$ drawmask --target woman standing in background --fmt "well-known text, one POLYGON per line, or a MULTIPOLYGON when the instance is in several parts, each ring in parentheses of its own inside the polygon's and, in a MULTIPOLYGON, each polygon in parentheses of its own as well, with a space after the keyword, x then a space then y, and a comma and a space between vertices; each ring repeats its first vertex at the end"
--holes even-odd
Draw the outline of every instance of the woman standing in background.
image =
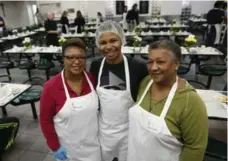
POLYGON ((97 12, 97 25, 98 25, 104 21, 102 14, 99 12, 97 12))
POLYGON ((81 33, 83 30, 85 24, 85 20, 83 16, 82 15, 81 11, 79 9, 76 14, 76 17, 74 21, 74 25, 77 26, 77 33, 81 33))
POLYGON ((60 22, 62 25, 62 33, 68 33, 69 23, 69 21, 67 15, 68 15, 67 11, 64 11, 61 18, 60 22))

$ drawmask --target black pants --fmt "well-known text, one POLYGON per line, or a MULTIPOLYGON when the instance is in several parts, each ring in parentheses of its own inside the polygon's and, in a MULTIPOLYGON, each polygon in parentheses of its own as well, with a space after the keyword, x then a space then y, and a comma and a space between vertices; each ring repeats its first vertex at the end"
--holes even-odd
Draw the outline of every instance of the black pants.
MULTIPOLYGON (((12 146, 15 141, 16 136, 19 128, 19 122, 18 118, 14 117, 9 117, 5 118, 1 118, 0 121, 0 157, 1 157, 2 153, 6 150, 12 146)), ((1 158, 0 159, 1 161, 1 158)))
POLYGON ((46 38, 46 42, 47 46, 53 45, 54 46, 59 46, 57 34, 47 34, 46 38))

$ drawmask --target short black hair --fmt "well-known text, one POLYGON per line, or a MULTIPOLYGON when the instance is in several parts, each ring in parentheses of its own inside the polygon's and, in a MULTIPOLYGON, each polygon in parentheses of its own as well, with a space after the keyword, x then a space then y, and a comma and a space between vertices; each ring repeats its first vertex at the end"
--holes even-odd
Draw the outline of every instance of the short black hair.
POLYGON ((64 56, 65 50, 69 47, 77 47, 84 50, 86 53, 86 46, 84 42, 79 38, 70 38, 72 39, 68 39, 62 46, 62 53, 64 56))
POLYGON ((214 8, 222 8, 224 3, 224 1, 216 1, 214 4, 214 8))
POLYGON ((165 49, 171 51, 173 55, 176 60, 180 61, 181 57, 181 49, 179 45, 173 41, 171 40, 159 40, 161 41, 157 41, 153 43, 149 46, 149 52, 154 49, 165 49))

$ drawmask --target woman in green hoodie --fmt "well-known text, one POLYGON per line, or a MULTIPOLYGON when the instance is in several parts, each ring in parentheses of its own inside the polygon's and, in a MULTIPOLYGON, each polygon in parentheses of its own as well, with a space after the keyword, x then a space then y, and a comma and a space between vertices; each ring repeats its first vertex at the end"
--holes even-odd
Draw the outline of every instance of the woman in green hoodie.
POLYGON ((195 90, 186 80, 182 79, 177 76, 177 70, 180 63, 181 51, 180 47, 175 42, 168 40, 164 40, 153 43, 149 48, 148 61, 148 64, 149 75, 141 83, 137 100, 137 104, 129 109, 129 131, 128 154, 128 161, 198 161, 202 161, 207 144, 208 136, 208 120, 205 105, 195 90))

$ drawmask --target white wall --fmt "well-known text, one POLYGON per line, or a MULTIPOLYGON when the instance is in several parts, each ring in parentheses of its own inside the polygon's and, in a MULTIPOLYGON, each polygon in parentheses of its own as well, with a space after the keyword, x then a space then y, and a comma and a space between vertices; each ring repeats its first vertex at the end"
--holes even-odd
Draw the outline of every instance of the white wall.
POLYGON ((29 17, 26 5, 26 2, 16 2, 17 4, 16 3, 17 7, 17 13, 20 18, 20 25, 21 27, 25 27, 25 26, 29 25, 29 17))
POLYGON ((198 14, 196 15, 205 14, 211 9, 212 9, 215 2, 215 0, 210 0, 212 1, 191 1, 192 9, 192 14, 198 14))
POLYGON ((160 1, 161 9, 161 15, 179 15, 181 14, 182 6, 182 1, 178 0, 173 1, 169 1, 165 0, 167 1, 160 1))
POLYGON ((8 28, 12 28, 23 27, 34 24, 34 20, 32 17, 31 13, 30 8, 33 2, 17 1, 4 1, 3 4, 4 4, 5 12, 6 16, 4 18, 2 10, 0 7, 0 14, 3 18, 6 24, 7 29, 8 28))
POLYGON ((2 16, 5 22, 6 26, 7 27, 11 27, 9 28, 15 27, 19 27, 20 25, 20 20, 19 22, 18 17, 17 13, 18 14, 16 6, 14 2, 3 2, 4 6, 5 16, 3 14, 2 8, 0 8, 0 16, 2 16))
MULTIPOLYGON (((85 0, 76 0, 74 1, 37 1, 37 4, 41 6, 44 4, 59 3, 60 3, 61 11, 62 12, 70 8, 74 8, 75 9, 75 13, 74 14, 70 14, 68 15, 69 19, 73 19, 77 16, 76 15, 77 10, 81 10, 82 12, 82 14, 84 14, 83 11, 87 11, 89 17, 94 18, 96 18, 97 12, 101 12, 104 16, 105 12, 106 4, 107 1, 90 1, 86 2, 85 0)), ((56 15, 56 17, 62 16, 60 15, 56 15)), ((45 14, 49 11, 44 11, 47 12, 42 14, 45 14)), ((48 10, 51 11, 53 10, 48 10)))
POLYGON ((97 17, 97 12, 101 12, 103 16, 105 15, 105 11, 106 5, 107 3, 103 1, 93 1, 89 2, 89 5, 87 5, 88 9, 87 7, 88 11, 88 17, 95 18, 97 17))
MULTIPOLYGON (((101 12, 104 16, 105 12, 105 8, 107 8, 108 1, 106 0, 86 0, 77 0, 73 1, 37 1, 38 4, 56 3, 60 3, 61 8, 61 12, 68 9, 69 8, 74 8, 76 13, 77 10, 81 10, 81 11, 85 10, 88 12, 88 16, 92 18, 95 18, 97 12, 101 12)), ((148 15, 151 15, 152 4, 151 1, 157 1, 160 3, 161 7, 161 14, 164 15, 177 15, 181 14, 182 5, 184 0, 150 0, 149 13, 148 15)), ((195 14, 207 13, 213 6, 215 0, 202 1, 196 0, 189 0, 191 1, 192 9, 192 13, 195 14)), ((139 3, 139 0, 125 0, 127 4, 129 9, 131 8, 133 3, 139 3)), ((70 19, 75 17, 75 13, 68 16, 70 19)), ((61 15, 57 15, 58 18, 61 15)))

